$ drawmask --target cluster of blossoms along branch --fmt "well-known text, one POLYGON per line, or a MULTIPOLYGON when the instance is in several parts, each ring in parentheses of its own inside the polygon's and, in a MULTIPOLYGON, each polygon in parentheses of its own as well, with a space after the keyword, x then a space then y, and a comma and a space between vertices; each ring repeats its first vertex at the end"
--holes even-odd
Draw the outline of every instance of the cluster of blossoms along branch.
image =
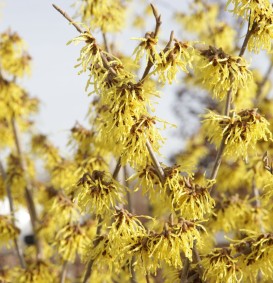
MULTIPOLYGON (((192 2, 188 14, 176 13, 175 18, 185 30, 196 36, 196 40, 180 41, 171 31, 168 43, 162 43, 159 35, 162 19, 154 5, 148 7, 155 19, 155 29, 138 38, 140 42, 129 58, 122 54, 109 41, 108 33, 121 30, 130 1, 110 1, 78 0, 75 5, 82 24, 78 24, 59 8, 53 5, 81 34, 68 43, 84 43, 76 67, 89 76, 86 86, 96 96, 90 104, 88 114, 89 128, 77 123, 71 128, 68 146, 73 153, 70 158, 64 157, 44 134, 32 130, 31 115, 38 110, 38 100, 29 96, 17 83, 17 79, 28 73, 30 59, 19 36, 9 31, 2 33, 0 43, 0 135, 0 149, 9 153, 5 163, 0 160, 0 197, 9 199, 10 215, 0 215, 0 243, 16 251, 20 265, 0 270, 0 281, 33 283, 77 281, 84 282, 196 282, 255 282, 259 279, 272 281, 272 214, 273 180, 271 154, 273 104, 267 95, 270 88, 268 77, 272 68, 272 62, 265 76, 252 69, 243 56, 247 49, 256 53, 263 49, 271 51, 273 9, 268 0, 245 1, 229 0, 225 6, 246 23, 241 28, 246 30, 242 46, 238 47, 235 27, 220 18, 222 6, 199 0, 192 2), (154 110, 153 99, 159 96, 159 88, 182 80, 187 93, 194 95, 194 89, 206 91, 203 99, 210 110, 202 116, 202 123, 195 137, 190 138, 184 152, 175 156, 176 164, 168 166, 156 160, 164 140, 157 125, 168 126, 166 122, 151 114, 154 110), (15 212, 21 206, 26 207, 30 213, 35 243, 23 249, 18 239, 20 231, 16 226, 15 212), (32 155, 41 159, 49 177, 47 181, 39 181, 32 155), (22 147, 20 135, 28 136, 30 147, 22 147), (220 239, 215 236, 220 230, 229 235, 229 239, 220 239), (101 31, 103 45, 94 35, 94 28, 101 31), (111 165, 113 156, 117 163, 114 171, 111 165), (139 75, 142 63, 144 63, 143 75, 139 75), (144 196, 137 194, 140 189, 144 196)), ((188 107, 183 104, 182 112, 188 107)))

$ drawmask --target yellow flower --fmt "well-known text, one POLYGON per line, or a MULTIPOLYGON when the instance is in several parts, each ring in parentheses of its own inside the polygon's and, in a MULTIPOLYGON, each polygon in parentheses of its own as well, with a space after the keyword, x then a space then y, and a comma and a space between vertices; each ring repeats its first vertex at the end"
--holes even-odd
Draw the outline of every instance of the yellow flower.
POLYGON ((272 138, 272 134, 268 128, 269 124, 268 121, 257 112, 257 109, 252 109, 248 110, 243 110, 238 113, 233 112, 231 117, 227 116, 218 115, 211 111, 205 115, 204 127, 208 134, 209 140, 214 142, 218 148, 223 138, 225 142, 225 147, 224 154, 231 156, 239 157, 240 156, 247 157, 249 150, 254 150, 256 145, 259 140, 267 141, 272 138), (213 131, 209 130, 213 128, 213 131))
POLYGON ((149 34, 147 31, 144 38, 133 38, 131 39, 140 40, 141 42, 135 49, 133 53, 133 55, 136 55, 135 62, 138 63, 143 56, 146 55, 146 60, 147 62, 150 61, 155 64, 157 64, 161 62, 162 60, 160 55, 156 49, 157 44, 158 42, 158 38, 156 37, 154 37, 154 32, 150 32, 149 34))
POLYGON ((52 283, 56 282, 57 278, 57 268, 50 263, 43 261, 39 260, 38 262, 32 263, 25 269, 19 269, 15 270, 13 275, 14 277, 12 282, 25 283, 52 283))
POLYGON ((238 258, 241 270, 244 270, 244 276, 245 282, 257 282, 256 279, 259 273, 259 271, 265 280, 272 280, 272 276, 273 268, 272 264, 273 250, 273 233, 267 233, 261 234, 253 233, 248 237, 243 239, 234 244, 234 247, 237 253, 239 252, 242 255, 238 258))
POLYGON ((177 13, 176 16, 176 20, 180 23, 182 23, 184 28, 189 31, 195 33, 199 34, 206 33, 210 26, 214 25, 216 21, 219 11, 219 6, 215 4, 209 4, 205 2, 199 1, 193 1, 195 2, 191 2, 190 9, 191 13, 183 14, 185 13, 177 13))
POLYGON ((40 134, 32 136, 31 142, 32 152, 38 155, 43 159, 45 163, 45 167, 50 170, 56 166, 60 161, 61 163, 61 158, 59 154, 58 149, 51 143, 50 142, 45 135, 40 134))
POLYGON ((248 47, 249 51, 253 51, 257 54, 261 48, 271 52, 272 46, 273 28, 272 24, 273 16, 273 9, 269 0, 256 0, 258 1, 246 0, 241 1, 235 0, 228 0, 227 7, 231 3, 235 4, 232 12, 246 19, 250 17, 249 22, 249 30, 251 30, 251 36, 248 43, 248 47))
POLYGON ((213 231, 220 231, 222 230, 227 233, 232 232, 239 233, 241 229, 255 231, 259 232, 262 226, 263 229, 270 230, 269 220, 268 216, 268 212, 266 209, 262 208, 253 207, 250 200, 247 197, 243 199, 236 194, 228 198, 224 198, 222 202, 220 203, 215 215, 212 219, 210 226, 213 231))
POLYGON ((236 32, 233 28, 226 23, 224 22, 218 22, 214 24, 216 25, 212 25, 207 33, 201 33, 200 35, 200 39, 202 42, 206 42, 206 44, 214 46, 217 48, 221 48, 226 51, 228 52, 232 52, 234 51, 234 47, 236 32))
POLYGON ((232 257, 230 249, 225 248, 219 249, 221 248, 215 248, 212 252, 204 256, 201 263, 204 268, 204 272, 203 277, 204 281, 210 280, 208 281, 210 282, 220 283, 224 282, 231 283, 241 282, 243 277, 243 273, 238 264, 238 259, 232 257))
POLYGON ((0 63, 1 69, 11 75, 18 77, 22 77, 26 74, 30 74, 30 64, 31 58, 29 54, 25 51, 25 45, 23 41, 17 33, 8 30, 0 35, 0 63))
POLYGON ((13 134, 12 132, 10 123, 8 119, 4 117, 3 117, 1 118, 0 119, 0 137, 1 135, 0 144, 0 148, 2 149, 9 146, 13 145, 14 141, 13 134))
POLYGON ((50 173, 51 173, 51 183, 56 190, 62 189, 66 190, 70 188, 76 181, 78 177, 75 172, 77 168, 75 162, 73 161, 63 159, 53 167, 50 173))
POLYGON ((124 1, 118 0, 102 0, 98 1, 94 0, 78 0, 75 4, 79 6, 78 11, 81 17, 82 21, 89 25, 94 29, 99 27, 104 33, 109 32, 115 32, 119 31, 123 28, 125 21, 125 16, 126 6, 124 1))
POLYGON ((144 194, 148 193, 152 194, 153 190, 155 194, 157 194, 161 191, 162 187, 162 185, 160 179, 156 170, 152 165, 146 165, 146 167, 140 170, 129 178, 128 181, 133 182, 135 182, 134 187, 137 190, 141 188, 144 194))
POLYGON ((13 117, 18 117, 23 118, 29 115, 37 112, 39 104, 39 100, 35 98, 31 98, 24 89, 23 89, 18 85, 16 83, 5 80, 1 75, 0 77, 0 107, 1 111, 0 115, 0 119, 6 118, 10 119, 13 117))
POLYGON ((133 264, 138 268, 142 268, 145 273, 156 273, 157 268, 160 267, 163 262, 174 267, 182 267, 181 253, 190 260, 192 260, 192 252, 194 241, 200 241, 200 233, 197 229, 204 229, 202 226, 194 222, 188 221, 180 218, 177 224, 167 223, 161 233, 150 232, 148 235, 143 235, 142 237, 138 237, 135 242, 128 247, 128 255, 132 254, 131 260, 133 260, 133 264))
POLYGON ((197 219, 201 220, 207 215, 212 213, 212 210, 215 204, 215 202, 210 195, 209 190, 213 186, 215 182, 211 180, 205 180, 201 183, 195 182, 193 177, 181 177, 180 183, 180 187, 176 188, 170 188, 173 194, 173 205, 175 210, 179 211, 180 215, 181 215, 187 219, 195 220, 197 219))
POLYGON ((122 192, 120 186, 110 175, 105 172, 99 171, 93 171, 92 174, 86 173, 80 179, 77 184, 75 189, 76 197, 79 206, 83 211, 86 210, 93 213, 97 215, 104 215, 109 212, 111 208, 112 208, 119 203, 123 203, 122 196, 122 192))
POLYGON ((155 69, 152 73, 159 74, 159 81, 163 83, 167 80, 170 84, 176 79, 176 75, 180 67, 180 69, 188 74, 187 66, 192 67, 191 64, 192 59, 193 47, 186 43, 180 42, 175 39, 174 42, 175 42, 173 47, 168 49, 165 53, 163 50, 160 54, 161 58, 161 61, 157 62, 155 69))
POLYGON ((33 161, 28 158, 26 158, 27 172, 24 172, 23 168, 22 167, 21 162, 19 157, 11 153, 8 157, 7 166, 7 173, 6 184, 11 187, 12 195, 15 201, 20 203, 21 204, 25 204, 25 189, 27 184, 26 181, 26 174, 30 179, 34 177, 35 175, 35 167, 33 161))
POLYGON ((90 245, 92 240, 89 238, 85 231, 84 227, 82 227, 78 224, 68 224, 60 230, 58 232, 55 239, 54 244, 58 250, 58 254, 62 257, 62 259, 70 262, 74 262, 75 260, 76 254, 83 255, 83 254, 85 250, 86 246, 90 245))
POLYGON ((253 78, 252 77, 252 73, 247 68, 247 64, 245 60, 241 57, 231 56, 225 53, 221 48, 217 49, 211 46, 209 48, 199 51, 199 55, 196 60, 194 65, 194 69, 197 79, 201 80, 205 88, 212 92, 213 96, 214 97, 222 101, 226 96, 227 92, 231 90, 233 95, 241 88, 245 88, 253 78))
POLYGON ((19 236, 20 230, 12 223, 11 218, 10 216, 2 215, 0 215, 0 245, 2 246, 4 245, 8 247, 10 246, 9 243, 12 240, 14 240, 19 236))

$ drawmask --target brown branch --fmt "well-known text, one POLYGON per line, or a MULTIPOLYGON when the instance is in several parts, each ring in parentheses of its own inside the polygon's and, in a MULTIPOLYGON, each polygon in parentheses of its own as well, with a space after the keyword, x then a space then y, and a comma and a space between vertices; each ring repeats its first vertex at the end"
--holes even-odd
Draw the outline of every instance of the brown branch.
MULTIPOLYGON (((149 58, 149 60, 142 76, 139 82, 143 82, 145 80, 149 73, 151 69, 154 65, 154 64, 149 58)), ((174 37, 174 32, 172 31, 170 35, 170 38, 166 46, 163 51, 164 53, 169 50, 173 41, 174 37)))
POLYGON ((116 166, 112 175, 113 177, 113 179, 117 179, 119 171, 120 171, 121 167, 121 158, 119 158, 117 162, 116 166))
MULTIPOLYGON (((9 204, 11 219, 13 225, 16 226, 15 223, 15 213, 12 195, 10 186, 6 183, 6 173, 3 166, 1 160, 0 163, 0 173, 3 179, 5 186, 7 194, 9 204)), ((26 267, 26 265, 25 261, 21 248, 17 239, 18 238, 14 238, 13 240, 15 247, 16 252, 20 263, 20 265, 24 270, 26 267)))
POLYGON ((241 58, 244 54, 246 49, 250 38, 255 31, 256 27, 257 29, 257 24, 255 23, 254 22, 251 29, 249 29, 250 23, 250 17, 249 15, 248 29, 247 33, 244 39, 244 41, 240 50, 239 55, 241 58))
MULTIPOLYGON (((222 157, 224 152, 225 144, 225 137, 223 137, 218 151, 217 154, 213 169, 210 177, 212 179, 216 179, 220 165, 221 165, 222 157)), ((256 28, 256 24, 254 23, 251 29, 249 31, 249 27, 248 27, 248 31, 246 35, 243 43, 239 53, 239 56, 242 57, 245 51, 250 38, 256 28)), ((232 89, 231 87, 227 94, 226 103, 225 108, 224 115, 229 116, 230 114, 231 107, 232 93, 232 89)), ((250 19, 249 17, 249 21, 248 25, 250 24, 250 19)))
MULTIPOLYGON (((95 247, 99 244, 100 240, 100 236, 102 227, 102 219, 100 215, 98 218, 97 230, 96 231, 96 236, 93 242, 93 247, 95 247)), ((84 278, 83 283, 87 283, 92 272, 92 268, 94 263, 94 261, 92 258, 88 263, 86 270, 86 272, 84 278)))
POLYGON ((190 266, 190 262, 188 258, 186 256, 183 263, 183 268, 181 273, 180 282, 182 283, 186 283, 188 282, 187 277, 188 279, 188 274, 190 266))
POLYGON ((146 144, 147 148, 152 159, 154 165, 156 169, 161 182, 164 183, 165 177, 164 171, 163 170, 159 163, 159 161, 158 161, 154 152, 150 143, 147 138, 146 144))
POLYGON ((35 238, 35 243, 37 255, 37 259, 41 259, 42 255, 42 251, 41 244, 38 237, 37 232, 37 215, 35 205, 30 188, 30 182, 29 178, 27 174, 27 169, 26 162, 23 156, 22 151, 19 135, 19 131, 18 131, 16 122, 14 117, 13 116, 11 120, 13 135, 20 164, 20 165, 24 173, 25 181, 26 179, 25 197, 27 204, 28 209, 30 216, 33 231, 35 238))
POLYGON ((61 277, 60 283, 65 283, 66 279, 66 278, 68 263, 69 262, 65 261, 64 262, 62 266, 61 277))
POLYGON ((60 8, 57 5, 53 4, 51 5, 64 17, 74 26, 79 33, 84 33, 84 29, 83 31, 80 26, 76 24, 72 18, 60 8))
POLYGON ((110 50, 107 39, 105 32, 102 32, 102 34, 104 45, 106 52, 108 52, 109 54, 110 50))

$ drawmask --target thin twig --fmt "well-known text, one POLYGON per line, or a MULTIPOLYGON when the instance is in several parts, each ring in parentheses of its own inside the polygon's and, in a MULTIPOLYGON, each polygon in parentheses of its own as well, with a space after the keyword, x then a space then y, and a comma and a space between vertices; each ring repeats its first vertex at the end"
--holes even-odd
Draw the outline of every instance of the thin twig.
POLYGON ((65 283, 66 279, 66 277, 68 264, 67 260, 66 262, 65 260, 62 266, 61 276, 61 280, 60 283, 65 283))
POLYGON ((102 35, 105 49, 109 54, 110 50, 107 39, 105 32, 102 32, 102 35))
POLYGON ((127 190, 127 195, 128 211, 130 211, 132 213, 134 213, 134 209, 132 205, 131 193, 129 189, 128 174, 128 169, 126 165, 123 167, 124 179, 124 183, 127 189, 126 192, 127 190))
POLYGON ((119 172, 121 168, 121 158, 118 159, 118 160, 112 176, 113 176, 113 179, 117 179, 119 172))
MULTIPOLYGON (((139 82, 143 82, 145 80, 149 73, 151 69, 154 65, 154 62, 150 60, 149 60, 142 76, 139 82)), ((163 51, 163 53, 167 52, 170 48, 174 38, 174 33, 175 32, 171 31, 170 38, 166 46, 163 51)))
MULTIPOLYGON (((222 157, 224 152, 225 144, 226 137, 224 136, 223 135, 222 139, 214 164, 213 170, 212 170, 210 178, 212 179, 216 179, 220 165, 221 165, 222 157)), ((250 31, 248 26, 248 31, 245 38, 239 53, 239 56, 243 56, 250 38, 256 27, 255 23, 254 23, 250 31)), ((229 116, 230 114, 231 107, 232 93, 232 89, 231 87, 227 94, 224 115, 229 116)))
MULTIPOLYGON (((152 4, 150 4, 153 11, 153 12, 155 19, 156 24, 155 25, 155 29, 153 33, 152 32, 152 37, 155 38, 157 37, 159 30, 160 27, 162 23, 161 20, 161 16, 158 12, 154 5, 152 4)), ((142 76, 140 80, 140 82, 144 81, 145 77, 146 78, 154 64, 153 60, 150 57, 147 64, 147 65, 142 76)))
POLYGON ((147 274, 145 275, 146 283, 150 283, 149 275, 147 274))
POLYGON ((219 148, 217 154, 214 164, 214 166, 210 176, 210 179, 216 179, 220 165, 221 165, 222 158, 225 146, 225 138, 222 138, 222 140, 219 148))
POLYGON ((151 145, 149 141, 147 139, 146 144, 147 148, 152 159, 154 165, 158 173, 158 175, 160 179, 161 182, 163 183, 165 179, 165 175, 163 170, 159 163, 159 162, 156 157, 151 145))
MULTIPOLYGON (((80 28, 79 25, 77 25, 69 15, 56 5, 54 4, 52 4, 55 9, 63 16, 76 28, 78 32, 82 33, 86 32, 80 28)), ((107 59, 103 53, 104 52, 100 52, 100 55, 103 62, 105 68, 114 75, 118 75, 117 74, 114 69, 110 66, 109 67, 109 63, 107 59)))
POLYGON ((202 277, 203 273, 203 268, 201 264, 201 259, 198 251, 196 245, 196 240, 194 240, 193 245, 193 252, 194 260, 197 264, 198 274, 199 272, 200 277, 202 277))
MULTIPOLYGON (((12 195, 10 186, 6 183, 6 173, 3 166, 1 160, 0 162, 0 173, 4 182, 7 194, 9 204, 11 219, 13 225, 16 226, 15 223, 15 213, 12 195)), ((20 266, 24 269, 26 268, 26 264, 25 261, 19 242, 17 238, 14 238, 13 240, 18 258, 20 263, 20 266)))
POLYGON ((251 29, 249 29, 250 21, 250 17, 249 15, 248 29, 247 33, 244 39, 244 41, 240 50, 239 55, 241 58, 244 54, 246 49, 250 38, 254 32, 257 26, 256 22, 255 24, 254 22, 251 29))
POLYGON ((37 235, 36 223, 37 221, 37 215, 35 205, 30 188, 30 183, 29 178, 27 175, 27 168, 25 160, 23 156, 22 151, 19 135, 19 131, 18 131, 16 122, 14 117, 12 117, 11 122, 14 139, 18 156, 20 163, 21 166, 24 173, 24 176, 26 180, 25 197, 27 204, 28 209, 30 216, 33 231, 35 238, 35 243, 37 254, 37 259, 41 259, 42 255, 42 253, 41 244, 37 235))
POLYGON ((83 31, 80 26, 76 24, 72 18, 60 8, 57 5, 53 4, 52 5, 53 7, 68 20, 76 29, 79 33, 84 33, 84 29, 83 31))
MULTIPOLYGON (((252 184, 252 192, 254 196, 254 207, 257 208, 258 211, 261 207, 260 195, 259 190, 256 186, 255 179, 253 175, 252 184)), ((265 228, 262 221, 261 217, 262 216, 258 214, 257 217, 257 219, 259 223, 260 229, 262 233, 265 233, 265 228)), ((259 211, 256 212, 259 213, 259 211)))
MULTIPOLYGON (((98 218, 97 230, 96 231, 96 236, 93 242, 93 248, 94 248, 98 245, 100 241, 100 237, 99 237, 101 233, 102 225, 102 218, 100 215, 98 218)), ((88 263, 86 270, 86 271, 83 282, 84 283, 88 282, 90 275, 91 277, 92 269, 94 261, 92 258, 88 263)))
POLYGON ((186 256, 183 262, 183 268, 181 273, 180 282, 182 283, 186 283, 188 282, 187 277, 188 279, 188 274, 190 266, 190 262, 188 258, 186 256))

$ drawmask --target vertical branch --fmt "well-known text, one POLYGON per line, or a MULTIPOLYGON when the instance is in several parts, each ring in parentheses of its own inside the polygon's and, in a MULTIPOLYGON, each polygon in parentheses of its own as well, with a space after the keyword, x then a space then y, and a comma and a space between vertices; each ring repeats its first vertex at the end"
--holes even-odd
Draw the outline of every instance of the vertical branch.
POLYGON ((181 273, 180 282, 182 283, 186 283, 188 282, 187 277, 188 279, 188 274, 190 266, 190 262, 188 258, 186 256, 185 259, 183 263, 183 268, 181 273))
MULTIPOLYGON (((210 178, 212 179, 216 179, 220 165, 221 165, 222 157, 224 152, 225 144, 225 137, 222 137, 222 139, 214 164, 211 174, 210 178)), ((249 16, 248 29, 248 30, 241 48, 239 54, 240 58, 241 57, 243 56, 248 44, 249 40, 256 28, 256 24, 254 23, 251 29, 249 29, 250 22, 250 18, 249 16)), ((231 107, 232 93, 232 87, 231 87, 227 94, 225 108, 224 115, 229 116, 230 114, 231 107)))
POLYGON ((119 172, 121 168, 121 158, 118 159, 118 160, 112 176, 113 176, 113 179, 117 179, 119 172))
MULTIPOLYGON (((15 226, 15 214, 13 200, 10 186, 5 182, 6 178, 6 173, 3 166, 1 160, 0 163, 0 173, 4 181, 8 199, 11 217, 12 224, 15 226)), ((25 259, 24 258, 21 248, 17 239, 18 238, 14 238, 13 240, 18 258, 20 263, 20 266, 25 269, 26 267, 25 259)))
POLYGON ((158 175, 162 183, 163 183, 165 178, 164 174, 165 175, 163 170, 159 163, 159 161, 158 161, 154 152, 150 143, 147 138, 146 145, 148 150, 154 165, 158 173, 158 175))
POLYGON ((64 262, 62 266, 61 277, 60 283, 65 283, 66 279, 66 278, 68 263, 69 262, 65 261, 64 262))
POLYGON ((102 32, 102 35, 105 49, 109 54, 110 50, 107 39, 105 32, 102 32))
MULTIPOLYGON (((100 216, 98 216, 98 223, 96 232, 96 236, 93 242, 93 247, 96 247, 98 244, 100 240, 99 235, 100 237, 102 226, 102 217, 100 216)), ((86 270, 86 272, 84 278, 83 283, 87 283, 92 272, 92 269, 94 261, 92 258, 88 263, 86 270)))
POLYGON ((24 176, 26 181, 25 196, 29 213, 30 215, 32 227, 35 238, 35 243, 37 254, 37 259, 39 259, 42 257, 42 253, 41 244, 38 238, 37 233, 37 215, 35 206, 31 191, 30 190, 30 183, 29 179, 27 175, 27 168, 25 160, 22 154, 22 150, 19 135, 19 131, 18 131, 16 122, 14 116, 11 120, 13 134, 17 152, 19 158, 20 164, 24 173, 24 176))

